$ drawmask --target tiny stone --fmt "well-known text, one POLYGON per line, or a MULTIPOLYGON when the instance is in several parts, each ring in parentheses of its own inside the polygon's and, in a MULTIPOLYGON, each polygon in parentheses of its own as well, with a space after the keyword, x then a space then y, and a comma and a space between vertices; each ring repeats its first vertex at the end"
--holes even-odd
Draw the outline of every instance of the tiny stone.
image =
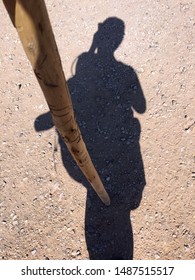
POLYGON ((14 215, 12 219, 15 220, 17 219, 17 215, 14 215))
POLYGON ((189 245, 185 244, 184 245, 184 249, 186 252, 190 251, 189 245))
POLYGON ((13 226, 17 226, 18 225, 18 221, 13 221, 12 225, 13 223, 13 226))
POLYGON ((36 249, 33 249, 31 252, 32 255, 35 255, 37 251, 36 249))
POLYGON ((24 233, 24 228, 21 228, 20 232, 21 234, 24 233))
POLYGON ((138 68, 137 71, 137 73, 144 73, 144 69, 142 68, 138 68))
POLYGON ((106 179, 106 181, 110 181, 110 177, 108 176, 106 179))
POLYGON ((48 147, 51 148, 52 147, 52 143, 50 142, 48 142, 48 147))
POLYGON ((176 105, 176 100, 172 100, 171 104, 172 102, 172 106, 176 105))
POLYGON ((14 54, 11 54, 8 56, 10 60, 13 60, 14 54))
POLYGON ((80 250, 76 250, 78 251, 73 251, 71 254, 72 257, 77 257, 75 256, 81 255, 81 254, 80 250))
POLYGON ((19 106, 17 105, 15 105, 15 111, 18 111, 19 110, 19 106))
POLYGON ((7 183, 7 181, 3 179, 3 188, 7 183))
POLYGON ((159 254, 155 254, 155 259, 160 259, 160 258, 159 254))

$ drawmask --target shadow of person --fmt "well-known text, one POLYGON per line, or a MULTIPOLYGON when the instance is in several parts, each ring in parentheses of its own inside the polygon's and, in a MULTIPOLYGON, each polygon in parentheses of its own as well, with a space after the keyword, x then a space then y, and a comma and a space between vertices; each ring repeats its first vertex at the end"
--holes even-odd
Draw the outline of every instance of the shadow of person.
MULTIPOLYGON (((94 164, 111 199, 111 207, 104 206, 79 170, 73 161, 60 137, 59 138, 63 163, 69 174, 76 180, 83 183, 87 189, 86 209, 85 220, 85 234, 87 247, 90 259, 133 259, 133 235, 130 217, 130 211, 138 207, 140 203, 143 189, 146 183, 145 180, 144 168, 139 143, 141 128, 139 121, 134 116, 133 110, 143 115, 146 109, 146 101, 140 84, 137 76, 133 68, 122 63, 116 60, 114 54, 115 51, 123 40, 125 26, 123 21, 115 17, 107 18, 103 23, 98 25, 98 31, 95 33, 92 44, 88 52, 83 53, 78 57, 75 69, 75 75, 68 80, 68 84, 75 112, 81 132, 94 164)), ((35 130, 39 131, 47 129, 52 126, 51 115, 48 113, 37 118, 35 122, 35 130)))

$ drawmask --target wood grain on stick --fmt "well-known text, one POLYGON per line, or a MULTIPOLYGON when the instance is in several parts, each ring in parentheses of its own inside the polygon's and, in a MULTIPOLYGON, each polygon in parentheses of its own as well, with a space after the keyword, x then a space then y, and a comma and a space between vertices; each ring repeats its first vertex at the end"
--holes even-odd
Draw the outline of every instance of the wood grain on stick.
POLYGON ((108 195, 92 162, 84 142, 79 128, 75 118, 72 102, 63 71, 59 54, 52 29, 45 4, 44 0, 13 0, 3 0, 12 21, 18 32, 22 44, 26 54, 33 68, 35 74, 42 90, 51 112, 54 123, 61 136, 77 164, 100 198, 107 206, 111 203, 108 195))

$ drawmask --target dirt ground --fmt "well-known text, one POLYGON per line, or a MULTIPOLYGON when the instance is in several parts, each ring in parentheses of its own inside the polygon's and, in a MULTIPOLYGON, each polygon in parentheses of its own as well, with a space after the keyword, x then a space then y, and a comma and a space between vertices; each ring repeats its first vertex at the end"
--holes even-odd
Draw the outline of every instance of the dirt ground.
POLYGON ((72 98, 78 122, 93 161, 112 200, 111 207, 104 206, 88 184, 71 158, 53 126, 48 107, 16 33, 1 1, 0 2, 0 105, 0 213, 1 217, 0 236, 0 259, 179 259, 195 259, 195 114, 195 2, 186 0, 150 0, 140 1, 128 0, 120 1, 104 0, 62 1, 46 0, 47 6, 72 98))

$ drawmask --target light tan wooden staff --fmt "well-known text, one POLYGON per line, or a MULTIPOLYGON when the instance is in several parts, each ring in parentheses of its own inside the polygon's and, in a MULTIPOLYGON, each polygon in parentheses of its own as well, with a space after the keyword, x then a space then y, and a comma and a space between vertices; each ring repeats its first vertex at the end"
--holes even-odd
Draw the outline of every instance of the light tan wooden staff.
POLYGON ((33 68, 35 74, 43 92, 51 112, 54 123, 61 136, 68 148, 74 159, 104 204, 109 205, 110 201, 109 197, 92 162, 81 135, 80 130, 76 121, 69 91, 66 82, 62 67, 60 58, 44 0, 3 0, 12 22, 16 28, 26 54, 33 68))

